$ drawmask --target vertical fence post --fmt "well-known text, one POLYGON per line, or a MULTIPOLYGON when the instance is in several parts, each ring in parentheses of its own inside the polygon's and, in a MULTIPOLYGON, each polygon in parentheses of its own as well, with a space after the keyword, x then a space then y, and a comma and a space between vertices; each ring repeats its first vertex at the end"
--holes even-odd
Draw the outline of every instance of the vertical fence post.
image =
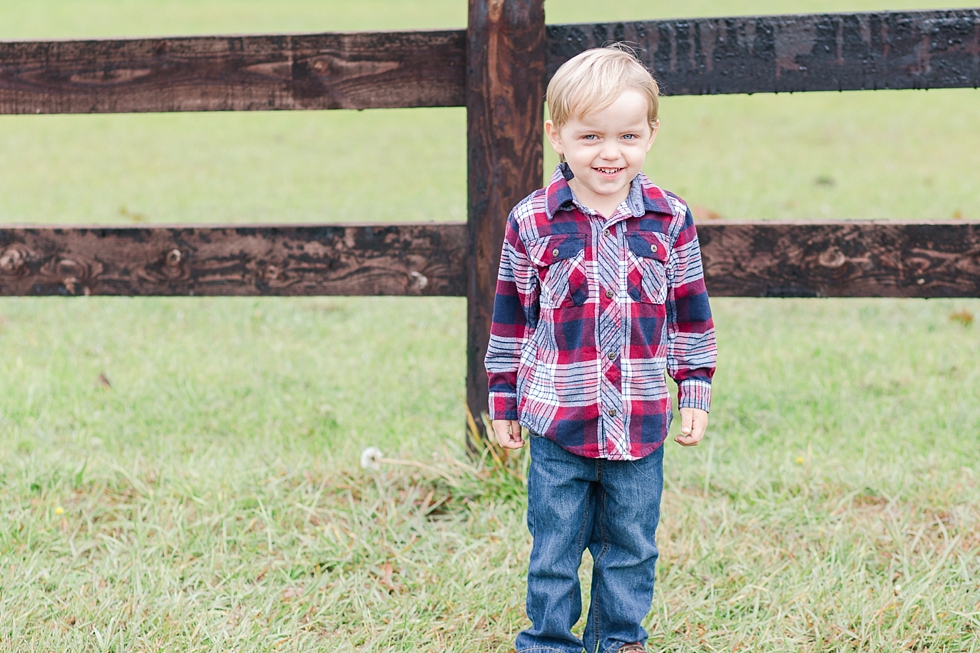
POLYGON ((470 253, 467 264, 468 331, 467 352, 467 405, 479 431, 483 429, 481 415, 487 411, 487 378, 483 362, 489 337, 499 256, 509 209, 540 185, 542 178, 543 103, 545 68, 545 35, 544 0, 470 0, 467 41, 468 215, 470 253))

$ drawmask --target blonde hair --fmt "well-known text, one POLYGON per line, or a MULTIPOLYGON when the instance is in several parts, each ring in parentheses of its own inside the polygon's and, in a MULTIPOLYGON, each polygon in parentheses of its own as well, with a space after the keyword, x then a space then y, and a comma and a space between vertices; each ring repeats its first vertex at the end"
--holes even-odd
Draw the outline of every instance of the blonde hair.
POLYGON ((611 105, 625 90, 634 89, 646 95, 649 101, 648 119, 652 128, 658 121, 659 99, 659 86, 649 71, 638 61, 633 50, 623 44, 617 43, 609 46, 585 51, 564 63, 557 71, 548 86, 546 98, 551 121, 559 129, 574 116, 583 116, 611 105))

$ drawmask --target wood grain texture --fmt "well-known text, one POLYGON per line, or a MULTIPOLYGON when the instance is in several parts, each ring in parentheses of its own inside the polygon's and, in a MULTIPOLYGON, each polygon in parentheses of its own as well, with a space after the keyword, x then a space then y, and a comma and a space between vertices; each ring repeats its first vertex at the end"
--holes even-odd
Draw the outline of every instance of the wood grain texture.
MULTIPOLYGON (((432 31, 181 37, 174 38, 0 42, 0 114, 343 109, 460 106, 466 102, 466 32, 459 30, 432 31)), ((964 87, 980 87, 980 9, 722 18, 548 26, 545 76, 548 80, 560 64, 580 51, 620 39, 635 43, 670 95, 964 87)), ((518 74, 529 79, 541 70, 536 54, 521 44, 515 52, 526 59, 527 69, 518 74)), ((513 0, 482 0, 482 6, 503 17, 525 9, 511 9, 513 0)), ((488 49, 511 41, 488 40, 474 53, 478 64, 499 52, 488 49)), ((538 34, 537 14, 522 27, 505 19, 510 35, 520 29, 538 34)), ((501 24, 486 19, 475 27, 501 24)))
POLYGON ((219 36, 113 40, 0 42, 0 114, 210 111, 329 109, 458 106, 465 102, 465 31, 435 31, 257 36, 219 36))
POLYGON ((929 223, 877 222, 795 223, 742 223, 698 225, 708 291, 713 296, 794 297, 980 297, 980 222, 953 221, 929 223))
POLYGON ((252 226, 114 228, 90 227, 0 227, 0 295, 143 295, 359 295, 462 296, 466 293, 465 266, 468 233, 464 223, 436 223, 408 225, 252 226))
MULTIPOLYGON (((66 296, 99 295, 360 295, 467 296, 468 227, 460 222, 405 225, 255 226, 171 227, 0 227, 0 295, 43 295, 66 296)), ((980 222, 779 222, 703 224, 698 227, 709 293, 713 296, 796 297, 980 297, 980 222)))
POLYGON ((742 93, 980 87, 980 9, 958 10, 770 16, 548 26, 548 79, 563 62, 581 51, 615 41, 635 43, 645 64, 652 70, 669 95, 742 93))
POLYGON ((541 185, 543 160, 543 101, 545 89, 545 29, 543 0, 470 0, 467 54, 468 178, 468 217, 470 248, 467 271, 468 287, 467 403, 479 426, 483 426, 479 416, 488 411, 488 388, 484 360, 489 339, 500 253, 508 214, 515 204, 541 185))

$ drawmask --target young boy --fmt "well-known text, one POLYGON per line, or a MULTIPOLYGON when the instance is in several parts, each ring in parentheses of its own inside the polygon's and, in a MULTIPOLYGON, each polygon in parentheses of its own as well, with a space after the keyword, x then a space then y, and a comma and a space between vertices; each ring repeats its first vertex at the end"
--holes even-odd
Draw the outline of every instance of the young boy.
POLYGON ((681 199, 654 186, 640 170, 657 134, 659 88, 649 72, 625 49, 614 47, 586 51, 562 65, 549 85, 546 98, 551 118, 545 125, 549 141, 562 160, 548 186, 523 199, 509 215, 500 266, 488 357, 491 423, 498 443, 511 450, 524 446, 520 426, 529 429, 531 464, 528 480, 528 524, 533 540, 528 576, 527 612, 533 626, 517 635, 518 652, 595 653, 643 651, 647 634, 640 624, 651 608, 658 551, 655 541, 662 487, 663 444, 672 418, 664 371, 678 383, 682 431, 674 440, 684 446, 698 445, 706 429, 716 354, 713 323, 704 284, 700 252, 691 212, 681 199), (591 603, 583 641, 570 632, 582 613, 578 569, 586 547, 593 556, 591 603))

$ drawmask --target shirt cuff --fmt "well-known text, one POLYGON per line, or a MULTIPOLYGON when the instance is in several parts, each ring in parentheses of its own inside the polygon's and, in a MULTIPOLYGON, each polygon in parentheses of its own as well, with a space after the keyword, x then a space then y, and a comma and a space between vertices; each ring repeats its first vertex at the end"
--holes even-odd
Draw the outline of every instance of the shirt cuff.
POLYGON ((516 394, 509 393, 491 392, 489 395, 489 412, 491 420, 518 420, 518 415, 516 394))
POLYGON ((700 379, 686 379, 678 385, 678 404, 679 408, 695 408, 709 412, 711 399, 711 383, 700 379))

